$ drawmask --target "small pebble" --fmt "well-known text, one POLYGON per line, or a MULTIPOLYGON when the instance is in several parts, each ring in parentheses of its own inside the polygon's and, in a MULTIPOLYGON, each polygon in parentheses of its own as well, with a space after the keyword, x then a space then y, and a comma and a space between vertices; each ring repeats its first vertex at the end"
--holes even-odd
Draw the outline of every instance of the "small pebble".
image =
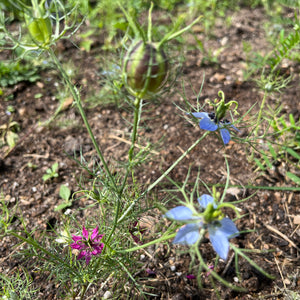
POLYGON ((140 255, 140 260, 144 261, 143 260, 145 259, 145 255, 143 254, 140 255))
POLYGON ((71 215, 72 211, 72 210, 68 208, 64 213, 66 215, 71 215))
POLYGON ((238 277, 234 277, 233 280, 234 278, 234 282, 238 283, 239 281, 238 277))
POLYGON ((112 293, 110 291, 106 291, 103 296, 103 299, 110 299, 112 297, 112 293))
POLYGON ((172 265, 173 266, 170 266, 171 271, 173 271, 173 273, 176 269, 176 266, 172 265))

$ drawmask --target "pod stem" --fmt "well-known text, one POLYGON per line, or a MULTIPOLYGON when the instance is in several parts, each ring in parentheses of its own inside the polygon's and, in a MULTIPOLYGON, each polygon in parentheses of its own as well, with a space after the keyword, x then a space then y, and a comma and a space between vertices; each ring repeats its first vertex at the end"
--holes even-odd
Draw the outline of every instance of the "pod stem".
POLYGON ((137 131, 140 120, 141 112, 141 106, 142 108, 141 101, 142 101, 141 98, 137 97, 135 100, 134 120, 133 127, 132 135, 131 140, 131 146, 128 153, 129 161, 129 163, 131 163, 133 158, 133 153, 137 137, 137 131))
POLYGON ((124 14, 129 24, 129 25, 133 31, 136 39, 137 38, 141 37, 140 38, 144 41, 142 42, 146 43, 146 38, 144 33, 142 29, 138 23, 131 17, 129 13, 127 13, 127 12, 121 4, 120 2, 117 2, 120 8, 124 14))
POLYGON ((182 29, 178 31, 174 32, 175 31, 177 27, 174 28, 174 30, 166 34, 162 40, 158 43, 157 49, 158 49, 165 43, 179 36, 188 30, 198 22, 202 17, 203 16, 200 16, 196 19, 190 24, 182 29))
POLYGON ((153 6, 153 2, 151 2, 151 5, 149 10, 148 19, 148 29, 147 34, 148 42, 151 43, 152 41, 152 14, 153 6))
POLYGON ((109 178, 116 192, 119 194, 118 188, 116 184, 116 182, 110 171, 105 159, 99 146, 97 143, 86 116, 85 112, 82 106, 81 101, 79 94, 77 90, 71 82, 69 77, 66 73, 58 59, 51 48, 50 47, 49 52, 49 53, 51 57, 61 74, 66 83, 70 90, 74 100, 77 106, 82 118, 89 135, 95 149, 103 165, 103 167, 109 178))

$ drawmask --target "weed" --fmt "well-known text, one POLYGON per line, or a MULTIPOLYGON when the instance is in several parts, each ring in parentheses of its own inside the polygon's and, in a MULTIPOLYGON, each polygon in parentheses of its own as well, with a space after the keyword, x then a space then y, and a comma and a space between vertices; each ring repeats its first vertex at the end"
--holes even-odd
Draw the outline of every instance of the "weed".
POLYGON ((62 210, 66 208, 71 206, 72 205, 72 201, 70 200, 71 192, 69 188, 65 185, 61 185, 60 188, 59 192, 59 196, 64 200, 64 202, 58 205, 55 209, 55 211, 62 210))
POLYGON ((52 168, 48 168, 42 178, 44 181, 45 182, 53 178, 55 178, 59 176, 58 173, 58 162, 56 162, 50 167, 52 168))

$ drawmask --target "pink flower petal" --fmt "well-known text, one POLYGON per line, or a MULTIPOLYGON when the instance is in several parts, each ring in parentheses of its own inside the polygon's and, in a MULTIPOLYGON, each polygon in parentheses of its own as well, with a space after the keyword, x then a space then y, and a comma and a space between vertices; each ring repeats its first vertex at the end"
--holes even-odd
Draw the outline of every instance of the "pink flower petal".
POLYGON ((84 236, 87 241, 89 237, 88 231, 83 225, 83 231, 82 229, 83 238, 84 236))
POLYGON ((82 249, 83 248, 82 245, 79 245, 75 243, 74 243, 69 246, 73 249, 82 249))
POLYGON ((79 260, 84 257, 86 256, 86 251, 81 251, 83 252, 80 252, 77 258, 77 260, 79 260))
POLYGON ((196 276, 192 274, 188 274, 190 275, 186 275, 186 278, 189 279, 196 279, 196 276))
POLYGON ((98 225, 92 232, 91 236, 91 240, 93 240, 97 237, 98 233, 98 225))
POLYGON ((73 241, 78 242, 76 241, 82 240, 82 237, 81 236, 77 236, 73 235, 72 237, 73 241))
POLYGON ((91 259, 91 256, 86 256, 86 264, 88 265, 91 259))

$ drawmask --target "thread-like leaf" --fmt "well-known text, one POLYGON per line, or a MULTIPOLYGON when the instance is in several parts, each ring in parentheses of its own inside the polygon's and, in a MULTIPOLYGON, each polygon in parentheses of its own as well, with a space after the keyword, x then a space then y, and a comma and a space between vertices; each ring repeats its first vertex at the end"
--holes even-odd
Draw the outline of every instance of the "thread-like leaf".
POLYGON ((276 2, 284 6, 286 6, 290 8, 299 8, 300 6, 300 0, 277 0, 276 2))
POLYGON ((268 142, 268 144, 269 150, 274 160, 277 160, 278 156, 277 158, 277 154, 273 147, 271 143, 268 142))
POLYGON ((293 115, 291 114, 289 114, 289 119, 292 126, 296 126, 295 120, 293 115))
POLYGON ((269 58, 267 61, 267 63, 271 68, 273 71, 279 65, 284 58, 288 56, 289 52, 294 48, 300 43, 300 28, 299 24, 295 24, 294 29, 295 31, 289 34, 280 44, 274 51, 273 57, 269 58))
POLYGON ((262 156, 268 168, 271 169, 273 168, 273 166, 268 157, 264 151, 260 151, 262 152, 262 156))
POLYGON ((297 159, 300 160, 300 156, 297 152, 292 149, 288 147, 285 147, 284 150, 292 156, 297 159))
POLYGON ((288 177, 298 185, 300 185, 300 178, 294 174, 290 172, 286 172, 287 177, 288 177))
POLYGON ((267 170, 266 169, 261 163, 258 159, 254 158, 254 160, 259 168, 263 171, 267 170))

